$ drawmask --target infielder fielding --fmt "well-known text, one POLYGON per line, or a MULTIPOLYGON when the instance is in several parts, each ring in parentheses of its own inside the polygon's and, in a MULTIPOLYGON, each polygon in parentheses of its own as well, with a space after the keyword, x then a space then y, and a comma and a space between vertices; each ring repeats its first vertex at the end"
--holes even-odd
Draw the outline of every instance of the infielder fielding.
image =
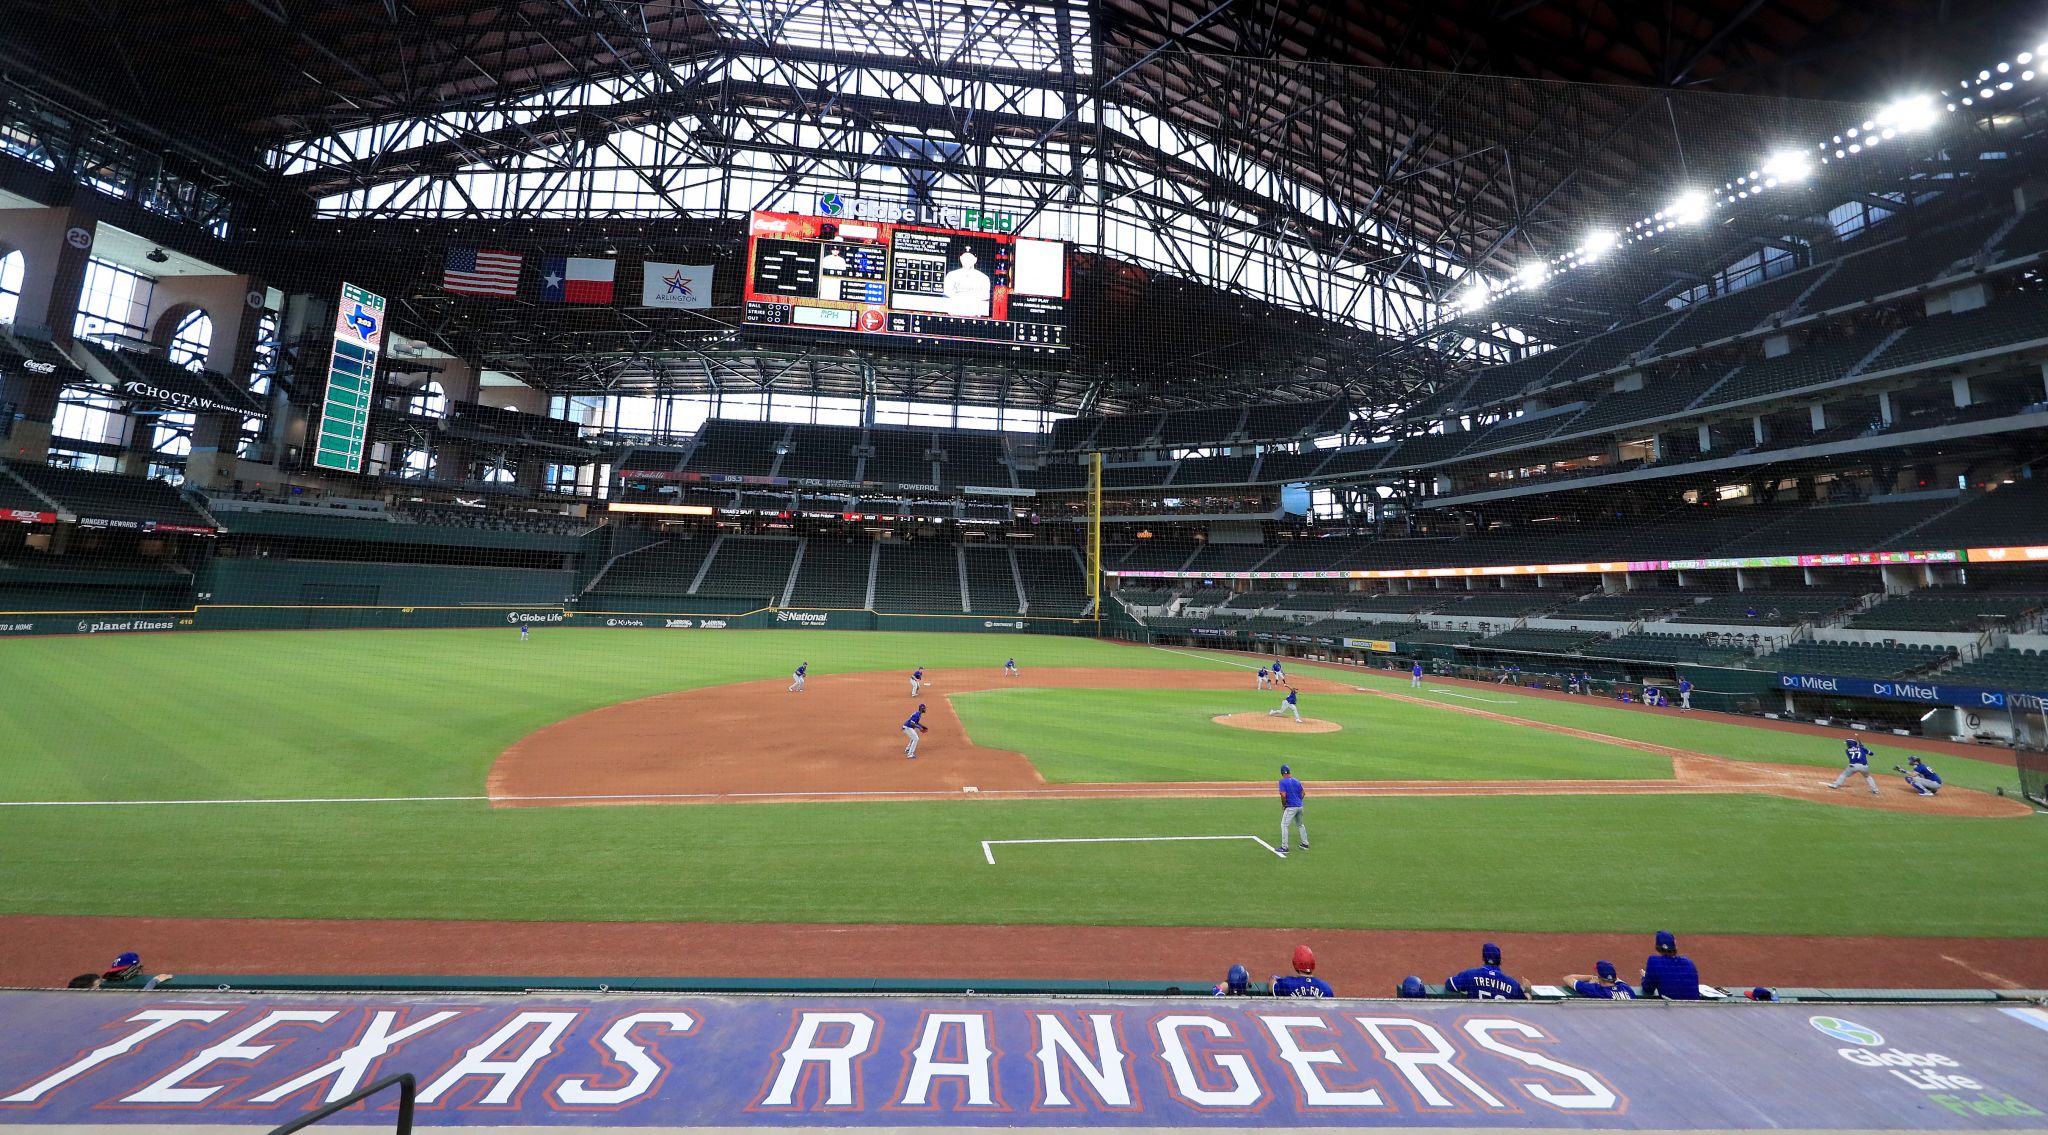
POLYGON ((1832 789, 1840 789, 1853 775, 1862 774, 1872 795, 1880 795, 1876 780, 1870 771, 1869 762, 1873 752, 1858 739, 1853 737, 1845 739, 1846 766, 1834 781, 1825 785, 1832 789))
POLYGON ((921 666, 914 670, 910 677, 911 697, 917 697, 924 681, 924 670, 921 666))
POLYGON ((803 692, 805 686, 808 662, 802 662, 793 672, 793 681, 789 688, 789 692, 803 692))
POLYGON ((1018 677, 1018 668, 1014 656, 1007 659, 1004 668, 1005 678, 1014 678, 1018 677))
POLYGON ((1262 690, 1271 688, 1271 681, 1270 672, 1268 668, 1262 665, 1258 670, 1256 675, 1257 683, 1256 688, 1262 690))
POLYGON ((917 708, 903 724, 902 729, 907 738, 906 757, 914 760, 921 735, 928 732, 928 728, 920 721, 927 708, 925 704, 920 703, 917 708))
POLYGON ((1299 829, 1301 850, 1309 849, 1309 836, 1306 829, 1304 813, 1305 789, 1301 782, 1291 774, 1290 766, 1283 764, 1280 769, 1281 776, 1277 784, 1282 808, 1280 842, 1278 853, 1283 858, 1289 855, 1291 829, 1299 829))
POLYGON ((1410 674, 1411 678, 1410 689, 1423 689, 1423 677, 1424 671, 1422 663, 1418 660, 1411 665, 1410 674))

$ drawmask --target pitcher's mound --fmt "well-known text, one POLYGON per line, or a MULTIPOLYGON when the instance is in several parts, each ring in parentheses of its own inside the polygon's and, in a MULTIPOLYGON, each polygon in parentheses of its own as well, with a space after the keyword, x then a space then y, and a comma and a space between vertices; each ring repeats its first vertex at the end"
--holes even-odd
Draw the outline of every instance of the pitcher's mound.
POLYGON ((1289 733, 1326 733, 1340 731, 1342 727, 1336 723, 1307 717, 1298 723, 1290 717, 1271 716, 1263 712, 1246 712, 1220 715, 1211 718, 1215 723, 1230 727, 1258 731, 1289 733))

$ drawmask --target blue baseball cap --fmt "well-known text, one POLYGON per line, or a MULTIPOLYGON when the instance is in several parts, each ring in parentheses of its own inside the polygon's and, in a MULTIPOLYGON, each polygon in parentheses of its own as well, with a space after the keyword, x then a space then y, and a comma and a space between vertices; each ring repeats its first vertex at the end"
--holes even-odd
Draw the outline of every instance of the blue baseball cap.
POLYGON ((1599 978, 1606 979, 1614 979, 1617 975, 1616 967, 1610 961, 1603 960, 1596 962, 1596 973, 1599 978))
POLYGON ((1426 988, 1422 980, 1418 976, 1410 975, 1402 980, 1399 987, 1399 996, 1405 998, 1421 998, 1427 996, 1426 988))
POLYGON ((1498 945, 1491 943, 1484 943, 1482 947, 1482 960, 1484 964, 1497 965, 1501 962, 1502 952, 1498 945))
POLYGON ((141 959, 138 953, 130 951, 118 955, 108 969, 114 971, 141 966, 141 959))
POLYGON ((1675 936, 1668 930, 1658 930, 1655 935, 1655 947, 1659 950, 1676 950, 1675 936))
POLYGON ((1280 768, 1281 774, 1285 775, 1290 774, 1291 770, 1290 765, 1283 764, 1280 768))
POLYGON ((1240 964, 1233 964, 1226 973, 1226 984, 1233 991, 1242 991, 1249 987, 1250 978, 1248 970, 1240 964))

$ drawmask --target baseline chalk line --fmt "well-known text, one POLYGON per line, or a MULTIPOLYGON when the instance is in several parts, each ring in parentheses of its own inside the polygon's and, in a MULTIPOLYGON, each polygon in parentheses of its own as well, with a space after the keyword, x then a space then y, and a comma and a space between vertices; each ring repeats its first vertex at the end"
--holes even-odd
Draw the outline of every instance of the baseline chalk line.
POLYGON ((987 840, 980 841, 986 862, 992 866, 996 863, 993 847, 1000 845, 1113 843, 1252 841, 1278 858, 1279 852, 1259 836, 1251 835, 1183 835, 1177 836, 1110 837, 1087 837, 987 840))

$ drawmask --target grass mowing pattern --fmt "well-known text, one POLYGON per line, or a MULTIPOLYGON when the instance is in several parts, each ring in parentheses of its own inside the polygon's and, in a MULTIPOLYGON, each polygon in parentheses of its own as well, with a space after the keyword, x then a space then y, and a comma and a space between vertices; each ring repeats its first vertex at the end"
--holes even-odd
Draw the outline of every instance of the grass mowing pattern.
MULTIPOLYGON (((1284 863, 1247 846, 1187 844, 1184 856, 1110 845, 1020 849, 991 869, 980 857, 980 839, 1162 834, 1255 834, 1274 840, 1278 809, 1263 801, 1054 801, 493 810, 476 803, 0 810, 0 912, 185 916, 1097 923, 1628 931, 1669 923, 1696 932, 2037 936, 2048 932, 2048 908, 2015 897, 2013 865, 2048 860, 2048 822, 1928 819, 1754 796, 1321 800, 1309 806, 1317 852, 1284 863), (1939 885, 1898 884, 1884 873, 1902 854, 1939 885)), ((1014 652, 1028 675, 1033 665, 1211 668, 1215 659, 1051 637, 810 632, 584 632, 543 628, 525 645, 508 631, 276 633, 0 641, 0 799, 476 794, 495 753, 538 725, 605 704, 677 689, 778 676, 807 658, 815 673, 995 665, 1014 652)), ((1524 699, 1480 708, 1729 755, 1835 764, 1840 742, 1615 708, 1524 699)), ((1448 714, 1435 722, 1442 752, 1468 752, 1478 719, 1448 714)), ((1330 736, 1373 754, 1371 728, 1330 736)), ((1326 672, 1399 690, 1406 682, 1332 669, 1326 672)))
POLYGON ((977 744, 1024 753, 1052 783, 1273 780, 1280 762, 1292 763, 1299 775, 1314 780, 1664 779, 1674 776, 1668 757, 1478 718, 1459 721, 1454 743, 1447 743, 1445 714, 1434 709, 1361 694, 1305 696, 1306 715, 1341 724, 1342 733, 1289 735, 1249 731, 1216 724, 1210 718, 1222 713, 1269 711, 1281 695, 1262 692, 1022 689, 957 694, 950 699, 977 744))

